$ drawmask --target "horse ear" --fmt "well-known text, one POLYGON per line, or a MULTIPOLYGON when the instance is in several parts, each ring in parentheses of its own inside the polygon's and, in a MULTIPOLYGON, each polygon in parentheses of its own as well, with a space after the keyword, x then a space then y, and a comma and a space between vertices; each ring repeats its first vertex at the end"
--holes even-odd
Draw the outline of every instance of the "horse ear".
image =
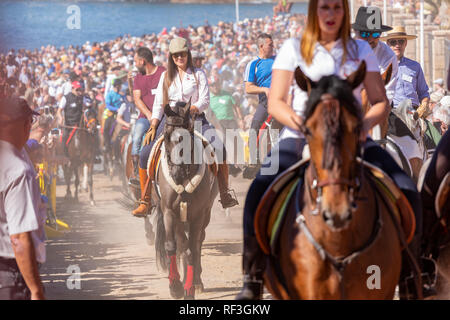
POLYGON ((392 63, 391 63, 386 70, 382 75, 383 76, 381 76, 383 80, 385 85, 391 80, 392 74, 392 63))
POLYGON ((164 108, 164 112, 167 117, 175 116, 177 115, 172 109, 168 103, 164 108))
POLYGON ((351 74, 346 80, 350 85, 352 89, 354 89, 358 87, 364 80, 366 72, 366 64, 364 60, 363 60, 356 71, 351 74))
POLYGON ((297 67, 295 71, 295 78, 296 82, 301 89, 308 92, 308 94, 310 93, 311 89, 316 87, 316 83, 310 80, 303 72, 300 68, 301 67, 297 67))
POLYGON ((192 97, 190 97, 188 102, 186 103, 185 108, 184 106, 185 112, 186 112, 190 110, 192 97))

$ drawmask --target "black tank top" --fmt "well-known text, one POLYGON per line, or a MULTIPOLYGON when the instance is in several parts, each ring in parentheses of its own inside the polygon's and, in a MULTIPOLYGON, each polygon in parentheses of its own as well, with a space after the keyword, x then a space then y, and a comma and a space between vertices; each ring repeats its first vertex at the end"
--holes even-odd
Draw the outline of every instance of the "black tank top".
POLYGON ((65 124, 69 126, 74 126, 79 124, 82 116, 83 98, 82 96, 77 96, 71 92, 65 96, 66 100, 66 104, 64 109, 65 119, 65 124))

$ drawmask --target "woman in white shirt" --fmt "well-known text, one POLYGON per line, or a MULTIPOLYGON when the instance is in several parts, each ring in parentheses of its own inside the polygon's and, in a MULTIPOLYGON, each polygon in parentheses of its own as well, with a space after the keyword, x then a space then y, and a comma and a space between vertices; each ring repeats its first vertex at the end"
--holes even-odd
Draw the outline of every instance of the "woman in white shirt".
MULTIPOLYGON (((206 119, 204 112, 209 106, 209 102, 210 94, 206 75, 202 69, 194 68, 191 53, 187 46, 187 41, 183 38, 175 38, 170 42, 169 49, 169 58, 167 70, 162 73, 157 89, 152 111, 151 125, 144 139, 144 145, 140 154, 140 168, 147 168, 148 158, 156 137, 158 137, 163 134, 165 120, 163 106, 168 104, 173 108, 178 101, 188 102, 191 99, 191 105, 190 110, 192 115, 196 115, 196 120, 201 122, 202 135, 208 130, 215 130, 206 119), (166 88, 167 96, 164 97, 164 87, 166 88)), ((209 140, 215 148, 222 148, 223 152, 223 160, 218 167, 218 181, 220 197, 223 208, 227 208, 232 207, 238 204, 237 200, 232 196, 228 189, 228 167, 226 161, 226 155, 224 146, 221 141, 209 140)), ((150 188, 147 188, 144 199, 141 199, 141 206, 136 209, 140 212, 139 208, 146 209, 150 201, 150 188)), ((211 138, 218 139, 218 134, 208 134, 205 138, 211 138)))
MULTIPOLYGON (((302 122, 308 95, 296 85, 292 107, 288 102, 289 90, 293 81, 295 69, 299 66, 306 76, 315 82, 324 76, 335 74, 344 79, 355 71, 364 59, 366 66, 366 74, 362 85, 354 90, 355 97, 361 102, 360 92, 363 84, 366 89, 372 107, 363 119, 360 140, 365 141, 365 159, 379 167, 389 174, 403 191, 414 206, 421 207, 420 198, 413 182, 398 166, 385 150, 381 148, 370 139, 366 140, 369 130, 388 116, 389 104, 379 71, 377 60, 370 46, 365 41, 352 39, 350 33, 351 27, 348 0, 311 0, 309 4, 307 24, 303 33, 298 39, 290 39, 285 42, 279 52, 273 65, 272 80, 269 96, 268 111, 271 115, 285 126, 278 145, 279 170, 275 175, 258 174, 249 189, 244 208, 244 252, 243 256, 244 286, 237 299, 260 299, 262 292, 262 278, 265 258, 256 241, 253 222, 256 209, 267 188, 279 174, 301 159, 301 155, 305 140, 299 129, 302 122)), ((270 154, 262 166, 270 168, 270 154)))

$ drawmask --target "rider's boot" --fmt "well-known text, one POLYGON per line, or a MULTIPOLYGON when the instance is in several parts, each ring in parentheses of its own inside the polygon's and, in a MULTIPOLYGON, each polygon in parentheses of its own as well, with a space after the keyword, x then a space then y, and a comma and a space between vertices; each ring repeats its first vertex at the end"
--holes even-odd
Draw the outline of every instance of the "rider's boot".
POLYGON ((263 274, 265 267, 265 258, 264 254, 260 248, 255 236, 244 236, 243 268, 244 274, 243 287, 240 293, 236 296, 236 300, 261 300, 263 292, 263 274))
POLYGON ((139 167, 139 155, 132 155, 132 160, 134 171, 134 176, 131 176, 129 180, 129 183, 133 185, 137 188, 138 187, 140 183, 138 179, 136 178, 140 175, 139 172, 140 168, 139 167))
POLYGON ((148 178, 147 171, 146 169, 139 168, 139 172, 141 189, 141 199, 140 199, 138 208, 132 211, 132 215, 136 217, 145 217, 147 214, 148 210, 151 206, 151 179, 148 178))
POLYGON ((219 164, 218 169, 218 182, 220 197, 220 201, 224 209, 229 208, 235 206, 239 204, 236 198, 229 192, 232 191, 228 189, 229 184, 228 183, 228 178, 229 176, 228 171, 228 167, 227 163, 222 163, 224 164, 219 164))

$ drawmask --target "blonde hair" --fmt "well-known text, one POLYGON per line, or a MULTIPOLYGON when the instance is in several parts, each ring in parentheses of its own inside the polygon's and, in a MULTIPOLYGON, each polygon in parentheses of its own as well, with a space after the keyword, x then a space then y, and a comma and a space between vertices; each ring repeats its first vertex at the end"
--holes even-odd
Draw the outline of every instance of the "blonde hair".
MULTIPOLYGON (((308 9, 308 16, 306 26, 302 36, 300 47, 301 54, 305 62, 309 65, 312 63, 314 55, 314 51, 316 44, 319 40, 320 34, 320 30, 317 12, 319 0, 311 0, 308 9)), ((344 15, 342 24, 339 30, 339 37, 342 41, 344 51, 342 61, 342 65, 345 61, 349 53, 346 45, 352 40, 351 35, 350 14, 349 9, 348 0, 342 0, 344 11, 344 15)))

